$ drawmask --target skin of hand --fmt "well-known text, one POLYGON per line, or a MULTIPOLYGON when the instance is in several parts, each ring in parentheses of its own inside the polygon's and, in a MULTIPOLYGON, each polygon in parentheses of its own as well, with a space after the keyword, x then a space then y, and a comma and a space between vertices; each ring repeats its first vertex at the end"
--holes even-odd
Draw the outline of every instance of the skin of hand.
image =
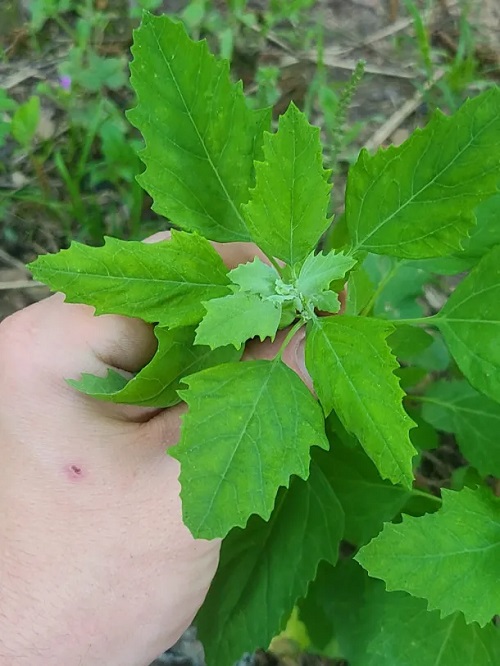
MULTIPOLYGON (((75 391, 64 380, 79 377, 82 372, 104 375, 109 367, 133 374, 153 357, 157 345, 150 326, 136 319, 112 315, 94 316, 92 307, 64 303, 64 296, 57 294, 13 315, 0 324, 0 666, 145 666, 176 641, 192 621, 205 596, 217 566, 220 541, 195 540, 182 522, 178 462, 164 452, 178 441, 183 404, 165 411, 100 402, 75 391)), ((263 254, 254 245, 238 243, 214 244, 229 268, 263 254)), ((282 359, 310 385, 303 363, 303 332, 299 332, 287 349, 282 359)), ((287 331, 281 331, 274 342, 247 344, 244 359, 274 357, 287 331)), ((152 243, 169 237, 164 232, 147 240, 152 243)))

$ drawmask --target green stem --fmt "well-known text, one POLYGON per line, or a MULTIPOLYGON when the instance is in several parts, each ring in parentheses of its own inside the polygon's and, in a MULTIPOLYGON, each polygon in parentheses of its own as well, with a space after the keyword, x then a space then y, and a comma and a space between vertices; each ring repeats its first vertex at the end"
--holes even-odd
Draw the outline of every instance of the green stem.
POLYGON ((396 326, 408 324, 409 325, 423 325, 438 326, 435 320, 441 319, 440 313, 435 314, 430 316, 417 318, 399 319, 392 320, 388 320, 392 325, 396 326))
MULTIPOLYGON (((369 301, 360 314, 360 316, 368 316, 372 310, 375 303, 378 298, 388 283, 394 276, 400 266, 400 262, 397 262, 390 271, 388 271, 378 284, 377 288, 372 295, 369 301)), ((355 251, 352 247, 350 254, 354 254, 355 251)))
POLYGON ((102 114, 103 104, 102 99, 99 104, 95 119, 86 135, 84 144, 80 159, 79 159, 76 170, 76 181, 79 185, 84 175, 87 162, 92 146, 100 125, 103 121, 102 114))
POLYGON ((290 330, 285 338, 274 360, 281 360, 284 351, 293 337, 304 324, 304 322, 302 319, 295 323, 295 324, 290 330))
POLYGON ((413 488, 411 492, 415 496, 417 496, 432 500, 439 504, 440 506, 442 503, 442 499, 436 496, 421 490, 413 488))
POLYGON ((414 400, 422 402, 431 402, 437 404, 445 404, 440 402, 426 396, 415 394, 408 394, 408 397, 412 400, 414 400))
POLYGON ((271 256, 266 255, 272 265, 278 273, 279 276, 282 277, 282 271, 281 266, 280 266, 275 258, 271 256))
MULTIPOLYGON (((60 151, 57 151, 54 156, 54 161, 61 177, 66 186, 69 196, 71 202, 73 215, 81 226, 85 229, 87 222, 85 212, 85 207, 83 203, 79 186, 79 183, 75 182, 68 169, 60 151)), ((67 227, 67 233, 71 232, 70 226, 67 227)))
MULTIPOLYGON (((450 408, 450 403, 431 397, 427 395, 411 394, 409 392, 408 396, 411 400, 422 403, 434 404, 445 408, 450 408)), ((476 411, 462 406, 460 406, 460 410, 463 412, 469 413, 476 416, 476 418, 481 414, 476 411)), ((446 432, 454 432, 452 431, 446 430, 442 429, 446 432)), ((454 408, 453 411, 457 411, 454 408)))

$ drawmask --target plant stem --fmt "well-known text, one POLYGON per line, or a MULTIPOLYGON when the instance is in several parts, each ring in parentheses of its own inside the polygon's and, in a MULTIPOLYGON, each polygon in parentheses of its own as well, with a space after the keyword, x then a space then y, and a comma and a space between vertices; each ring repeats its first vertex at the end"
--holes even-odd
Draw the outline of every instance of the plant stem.
POLYGON ((411 491, 413 495, 433 500, 434 501, 440 505, 442 504, 442 499, 436 496, 421 490, 413 488, 411 491))
MULTIPOLYGON (((360 316, 368 316, 373 308, 374 305, 377 299, 380 295, 387 284, 392 279, 399 268, 401 262, 399 260, 386 274, 381 280, 378 285, 376 289, 372 295, 370 299, 360 314, 360 316)), ((350 254, 354 254, 354 250, 352 248, 350 254)))
POLYGON ((274 360, 281 360, 284 351, 293 337, 304 324, 304 322, 301 318, 290 330, 284 340, 274 360))
POLYGON ((406 324, 411 325, 428 325, 435 326, 439 325, 434 322, 442 317, 437 313, 426 317, 415 318, 388 320, 392 325, 397 326, 406 324))
POLYGON ((280 266, 274 257, 266 255, 269 260, 278 273, 281 278, 282 275, 281 268, 280 266))
MULTIPOLYGON (((60 151, 57 151, 54 156, 54 161, 61 177, 66 186, 71 202, 73 215, 81 226, 83 228, 85 228, 87 224, 85 212, 85 207, 81 196, 81 192, 79 187, 79 183, 74 181, 68 169, 60 151)), ((67 227, 66 231, 69 235, 71 232, 71 224, 67 227)))
POLYGON ((76 181, 79 186, 84 175, 87 162, 93 143, 98 131, 99 127, 104 120, 102 112, 103 110, 103 103, 101 99, 95 116, 95 119, 85 137, 85 139, 82 152, 76 168, 76 181))

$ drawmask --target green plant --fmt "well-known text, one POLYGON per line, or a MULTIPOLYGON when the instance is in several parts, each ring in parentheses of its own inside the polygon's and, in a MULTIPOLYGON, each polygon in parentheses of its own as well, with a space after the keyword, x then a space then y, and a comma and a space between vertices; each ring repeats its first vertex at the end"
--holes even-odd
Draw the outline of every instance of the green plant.
POLYGON ((61 13, 67 12, 73 9, 75 5, 75 0, 33 0, 29 3, 28 8, 30 15, 30 28, 33 33, 40 31, 44 24, 50 19, 59 20, 61 13))
POLYGON ((92 0, 39 0, 30 4, 30 31, 34 39, 43 43, 45 22, 54 21, 72 46, 67 57, 58 67, 59 79, 56 83, 45 81, 37 86, 35 94, 12 113, 14 102, 7 98, 0 131, 5 136, 8 132, 22 147, 36 177, 19 190, 9 194, 4 201, 9 207, 28 206, 40 208, 46 212, 49 219, 55 219, 59 243, 64 246, 72 236, 96 243, 101 242, 104 233, 113 233, 132 238, 138 237, 138 229, 143 213, 143 191, 134 179, 141 169, 136 153, 139 140, 131 131, 118 102, 111 95, 118 92, 130 95, 124 57, 106 57, 100 54, 104 33, 113 17, 111 13, 97 11, 92 0), (62 137, 40 138, 35 133, 44 104, 50 109, 56 109, 61 125, 67 127, 62 137))
POLYGON ((209 664, 229 665, 245 651, 269 644, 298 604, 313 645, 331 656, 348 658, 350 665, 440 666, 495 666, 500 661, 500 635, 491 618, 500 612, 500 501, 483 478, 463 479, 460 491, 444 490, 442 499, 415 484, 414 470, 427 449, 438 444, 437 430, 454 433, 469 463, 484 475, 500 476, 498 445, 491 429, 500 419, 500 350, 497 333, 500 323, 500 193, 500 89, 494 88, 465 103, 452 118, 437 112, 424 130, 417 130, 404 144, 369 155, 364 149, 349 174, 342 231, 327 254, 315 250, 329 224, 330 172, 324 169, 318 131, 292 103, 271 134, 269 111, 249 108, 239 84, 230 83, 228 63, 210 56, 205 42, 192 43, 179 23, 145 14, 133 46, 132 81, 139 103, 128 116, 146 141, 140 156, 146 167, 139 181, 154 199, 154 209, 176 225, 171 240, 152 245, 107 238, 101 248, 76 243, 56 255, 40 257, 30 266, 36 278, 65 293, 67 301, 92 305, 97 312, 138 317, 155 325, 158 348, 153 360, 130 381, 111 369, 105 378, 86 375, 71 383, 76 389, 105 400, 167 408, 183 399, 188 405, 179 444, 169 451, 180 463, 184 521, 196 538, 224 538, 218 573, 196 621, 209 664), (457 269, 472 268, 438 313, 431 314, 413 299, 436 274, 457 269), (256 259, 228 271, 209 241, 254 241, 265 253, 269 263, 256 259), (306 327, 305 361, 314 384, 315 397, 282 361, 283 350, 300 327, 306 327), (274 360, 239 362, 244 343, 253 336, 273 338, 281 327, 289 329, 274 360), (357 561, 338 555, 341 539, 349 543, 357 561), (449 369, 448 382, 433 382, 437 366, 449 369), (347 303, 341 315, 338 294, 347 287, 347 303), (369 578, 356 561, 388 586, 369 578))
POLYGON ((38 96, 32 96, 24 103, 17 107, 12 118, 11 127, 11 132, 15 140, 25 148, 30 148, 33 142, 40 118, 40 100, 38 96))
POLYGON ((12 112, 16 110, 17 106, 16 102, 10 98, 4 89, 0 88, 0 148, 4 145, 7 137, 11 131, 12 119, 12 112))
POLYGON ((433 2, 427 2, 423 13, 414 0, 404 0, 405 7, 412 18, 419 58, 426 77, 427 86, 421 87, 422 96, 432 109, 442 105, 446 106, 451 112, 456 111, 462 103, 466 94, 472 89, 477 91, 494 85, 487 79, 476 54, 476 35, 470 17, 473 4, 467 0, 460 3, 460 14, 457 21, 457 42, 456 51, 451 59, 447 53, 440 52, 433 47, 431 36, 432 31, 426 23, 425 12, 429 15, 433 2))
POLYGON ((431 79, 434 72, 434 67, 432 61, 432 50, 429 32, 424 22, 423 15, 414 1, 415 0, 404 0, 404 3, 409 13, 412 18, 420 56, 422 60, 428 79, 431 79))
POLYGON ((464 91, 473 87, 477 90, 493 85, 487 80, 485 68, 480 63, 476 55, 477 37, 472 26, 470 18, 472 3, 463 1, 460 8, 460 16, 458 22, 458 42, 456 52, 451 60, 446 66, 446 70, 442 79, 437 83, 437 87, 441 93, 445 104, 452 110, 457 109, 463 99, 464 91))

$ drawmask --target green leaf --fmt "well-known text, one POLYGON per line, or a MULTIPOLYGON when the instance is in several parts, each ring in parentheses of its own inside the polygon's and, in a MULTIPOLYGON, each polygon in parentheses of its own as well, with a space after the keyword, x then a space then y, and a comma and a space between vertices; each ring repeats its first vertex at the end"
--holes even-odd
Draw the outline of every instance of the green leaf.
POLYGON ((195 344, 205 345, 214 348, 231 344, 238 350, 248 339, 259 336, 262 342, 268 336, 273 340, 280 323, 282 309, 280 305, 271 301, 262 299, 259 295, 246 292, 237 292, 237 293, 205 302, 206 314, 197 329, 195 344))
POLYGON ((487 489, 489 488, 488 480, 484 479, 476 469, 468 464, 453 470, 450 480, 450 490, 461 491, 465 486, 474 490, 480 487, 487 489))
POLYGON ((439 314, 433 321, 439 328, 453 357, 464 375, 474 387, 496 401, 500 403, 500 346, 498 342, 500 331, 500 264, 500 245, 489 252, 459 285, 451 295, 439 314))
POLYGON ((500 441, 498 435, 500 431, 500 405, 479 393, 465 381, 442 381, 434 383, 422 398, 423 402, 422 417, 437 429, 455 434, 460 448, 466 459, 484 475, 492 475, 500 477, 500 441))
POLYGON ((357 315, 361 313, 364 308, 368 305, 375 292, 375 288, 365 268, 359 266, 350 273, 347 286, 347 295, 345 313, 347 315, 357 315))
POLYGON ((124 241, 107 237, 103 247, 89 247, 76 242, 72 243, 69 249, 61 251, 55 255, 42 255, 29 266, 35 278, 47 284, 52 290, 65 292, 67 302, 91 304, 96 310, 96 314, 117 314, 135 317, 164 326, 173 327, 197 324, 206 312, 202 302, 208 299, 223 296, 229 292, 227 270, 220 257, 207 240, 196 234, 173 231, 171 240, 150 244, 134 241, 124 241))
POLYGON ((433 343, 433 336, 422 329, 408 325, 401 325, 393 332, 388 336, 387 341, 394 355, 399 359, 407 361, 411 359, 425 350, 433 343))
POLYGON ((30 27, 35 34, 39 32, 48 19, 69 11, 72 7, 72 0, 33 0, 25 6, 30 15, 30 27))
POLYGON ((131 82, 138 98, 138 106, 127 114, 133 125, 141 131, 146 145, 140 156, 147 168, 139 180, 154 200, 154 210, 184 229, 199 231, 208 238, 219 241, 249 241, 250 237, 240 211, 241 204, 247 201, 253 178, 253 153, 257 146, 254 134, 264 126, 264 112, 255 113, 247 108, 241 82, 233 84, 230 79, 228 62, 219 60, 209 53, 206 42, 191 42, 181 23, 176 23, 166 16, 158 17, 145 13, 140 28, 134 32, 133 59, 131 66, 131 82))
POLYGON ((366 257, 363 265, 373 283, 377 288, 377 296, 374 303, 373 310, 374 315, 381 318, 395 319, 421 317, 423 313, 423 309, 418 299, 422 294, 424 285, 431 280, 431 275, 416 263, 412 265, 408 262, 389 257, 371 254, 366 257))
POLYGON ((409 430, 414 425, 402 407, 403 392, 393 371, 399 367, 385 340, 393 327, 380 320, 343 316, 316 319, 308 325, 305 356, 307 368, 313 380, 314 387, 326 414, 334 409, 346 429, 356 436, 382 476, 394 482, 410 486, 413 478, 412 459, 416 452, 409 439, 409 430))
MULTIPOLYGON (((264 161, 264 141, 265 133, 271 130, 272 116, 272 107, 267 108, 255 109, 253 112, 253 120, 254 124, 253 135, 253 148, 252 152, 253 156, 253 160, 264 161)), ((255 184, 255 166, 253 163, 252 174, 252 188, 255 184)))
POLYGON ((477 261, 494 246, 500 244, 500 192, 483 202, 476 208, 475 212, 477 223, 469 238, 465 239, 464 244, 464 251, 458 255, 457 259, 466 258, 470 258, 477 261))
POLYGON ((386 594, 379 585, 369 601, 368 612, 378 617, 378 631, 368 645, 366 661, 361 661, 360 666, 379 666, 384 663, 400 666, 421 666, 429 664, 443 666, 496 666, 500 661, 500 630, 492 624, 482 629, 475 624, 467 625, 459 612, 442 620, 437 612, 427 612, 425 602, 401 593, 386 594))
POLYGON ((212 351, 208 347, 193 346, 195 332, 193 327, 186 327, 170 330, 156 326, 155 333, 158 343, 158 348, 152 360, 132 379, 128 380, 114 370, 109 369, 107 377, 99 377, 83 372, 79 380, 68 380, 68 383, 87 395, 91 395, 102 400, 113 402, 167 408, 180 402, 177 392, 182 383, 182 377, 222 363, 239 360, 240 354, 231 347, 222 348, 212 351))
POLYGON ((297 288, 304 296, 313 297, 324 291, 328 290, 332 282, 344 278, 347 272, 357 263, 353 257, 332 251, 326 254, 321 253, 315 254, 314 250, 305 260, 300 270, 297 280, 297 288))
MULTIPOLYGON (((408 412, 413 421, 415 422, 417 427, 413 428, 410 433, 411 440, 414 445, 419 451, 430 450, 437 448, 440 444, 438 434, 432 425, 422 418, 419 411, 413 409, 409 409, 408 412)), ((418 368, 407 368, 409 369, 418 370, 418 368)))
MULTIPOLYGON (((459 255, 417 260, 407 262, 407 265, 440 275, 455 275, 469 270, 475 263, 473 259, 465 257, 461 252, 459 255)), ((462 242, 466 246, 467 238, 462 242)), ((474 234, 475 228, 472 234, 474 234)))
POLYGON ((432 334, 433 339, 431 345, 420 351, 410 358, 411 363, 419 368, 425 369, 429 372, 442 372, 448 368, 451 360, 449 351, 442 337, 438 331, 432 334))
MULTIPOLYGON (((395 375, 399 378, 401 387, 406 391, 410 388, 415 386, 421 382, 427 375, 427 371, 421 368, 413 366, 407 366, 395 370, 395 375)), ((410 439, 415 431, 413 428, 410 432, 410 439)))
POLYGON ((275 294, 275 285, 279 275, 274 268, 266 264, 256 257, 253 261, 241 264, 229 272, 228 275, 232 283, 239 286, 240 290, 267 297, 275 294))
POLYGON ((500 499, 493 496, 489 490, 472 490, 465 488, 459 492, 443 490, 443 506, 437 513, 425 515, 419 518, 404 517, 401 524, 387 524, 382 533, 371 542, 360 550, 356 558, 372 577, 382 578, 386 582, 388 591, 399 590, 408 592, 414 596, 427 599, 429 610, 439 609, 443 618, 459 610, 463 613, 467 622, 476 622, 483 626, 490 622, 493 616, 500 613, 500 595, 498 589, 498 582, 500 578, 500 499))
POLYGON ((334 568, 326 562, 320 564, 316 578, 309 587, 306 597, 299 604, 299 617, 303 621, 315 647, 332 659, 349 658, 349 666, 358 666, 364 657, 369 640, 377 631, 377 616, 366 611, 367 591, 371 582, 361 567, 351 560, 341 559, 334 568))
POLYGON ((84 51, 83 49, 74 51, 76 57, 70 58, 61 66, 61 70, 65 75, 70 76, 73 84, 77 84, 89 92, 96 93, 105 88, 113 90, 117 90, 127 85, 127 79, 125 67, 126 63, 122 58, 102 57, 97 54, 94 50, 90 49, 84 51))
POLYGON ((250 202, 243 207, 246 221, 253 239, 268 256, 279 258, 291 265, 301 262, 314 249, 330 222, 327 215, 331 186, 328 182, 331 172, 323 169, 319 128, 309 125, 305 115, 291 103, 285 115, 280 117, 277 134, 264 134, 264 161, 256 163, 256 184, 251 193, 250 202))
POLYGON ((312 298, 312 303, 316 309, 323 312, 336 313, 340 310, 340 302, 337 293, 330 291, 325 291, 312 298))
POLYGON ((24 103, 18 106, 13 115, 11 126, 11 133, 16 141, 26 148, 30 146, 35 136, 40 120, 40 98, 37 96, 32 96, 24 103))
POLYGON ((10 97, 5 89, 0 88, 0 111, 3 117, 5 112, 13 111, 18 107, 17 102, 10 97))
POLYGON ((280 360, 225 364, 204 371, 183 379, 190 389, 178 393, 189 406, 189 412, 184 416, 180 442, 168 452, 182 464, 180 477, 184 521, 195 537, 212 539, 225 536, 232 527, 245 525, 251 514, 257 514, 267 520, 272 510, 278 488, 287 485, 292 474, 304 478, 308 476, 311 446, 327 447, 322 410, 298 376, 280 360))
POLYGON ((353 249, 413 259, 448 255, 461 249, 461 242, 469 233, 475 224, 474 208, 482 201, 495 194, 500 176, 500 88, 493 88, 466 102, 451 118, 437 111, 423 131, 418 129, 401 146, 382 149, 372 156, 364 149, 349 173, 346 197, 346 216, 353 249))
POLYGON ((428 612, 424 601, 399 592, 387 593, 380 581, 369 579, 356 562, 343 560, 334 567, 322 564, 319 570, 319 576, 310 588, 308 595, 302 604, 300 615, 311 636, 311 628, 314 634, 318 621, 322 621, 324 636, 328 618, 332 637, 335 629, 336 642, 340 649, 327 649, 329 656, 347 658, 351 666, 444 666, 496 666, 500 659, 500 630, 492 624, 482 629, 475 624, 467 625, 459 612, 440 620, 438 611, 428 612))
POLYGON ((331 444, 331 451, 323 453, 317 458, 326 476, 332 485, 345 514, 345 529, 343 537, 352 544, 359 546, 367 542, 381 531, 383 523, 393 519, 401 510, 411 495, 411 491, 382 480, 375 466, 360 447, 353 448, 343 445, 341 441, 335 438, 331 444))
POLYGON ((335 494, 318 465, 312 461, 310 476, 306 482, 293 477, 289 490, 281 490, 268 523, 255 516, 251 518, 245 530, 235 529, 223 541, 219 568, 203 606, 196 619, 198 636, 204 645, 208 665, 234 664, 245 651, 252 651, 258 646, 266 647, 284 626, 297 599, 305 594, 309 582, 314 578, 320 560, 336 563, 343 526, 343 512, 335 494))

